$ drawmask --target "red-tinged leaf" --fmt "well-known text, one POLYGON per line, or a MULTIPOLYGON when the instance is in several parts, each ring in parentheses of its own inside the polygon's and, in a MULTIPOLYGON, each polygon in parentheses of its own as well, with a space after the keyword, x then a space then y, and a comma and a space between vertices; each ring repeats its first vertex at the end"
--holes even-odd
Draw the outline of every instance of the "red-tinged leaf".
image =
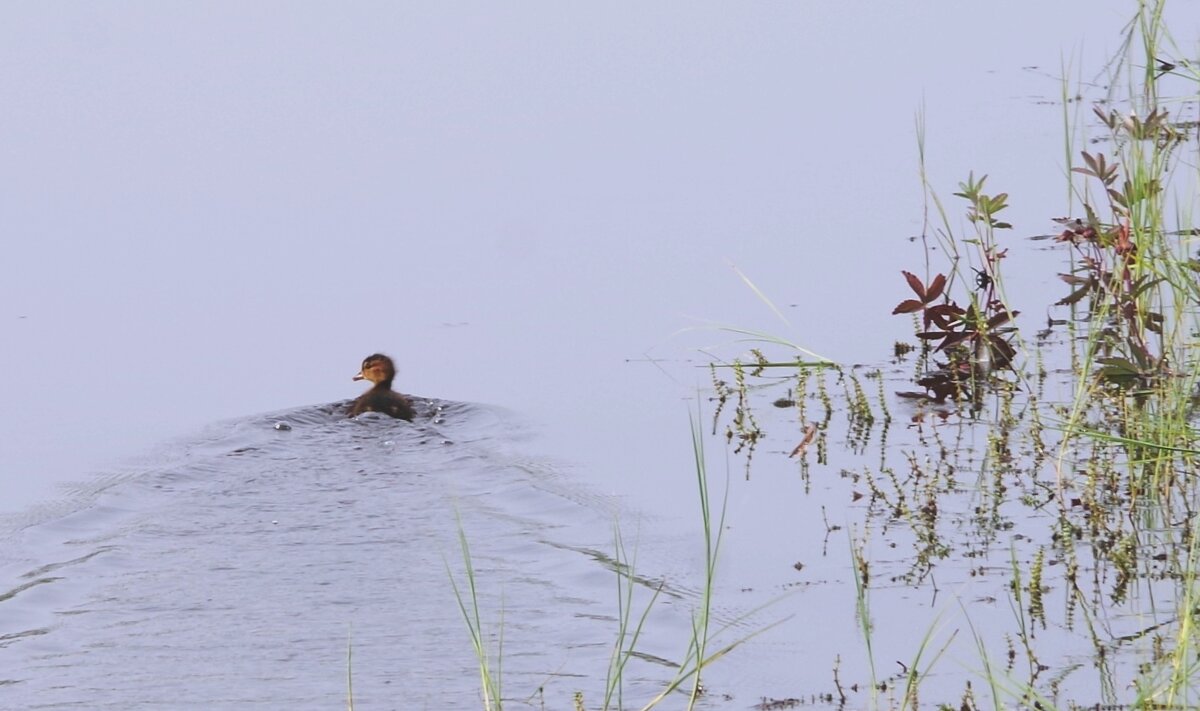
POLYGON ((1015 318, 1020 313, 1017 311, 1011 312, 1003 311, 988 319, 987 325, 989 329, 995 328, 1008 321, 1015 318))
POLYGON ((957 384, 950 382, 945 382, 937 384, 926 386, 934 396, 934 400, 939 403, 944 402, 952 396, 956 396, 962 392, 965 388, 961 388, 957 384))
POLYGON ((1015 358, 1016 352, 1013 346, 1001 337, 994 336, 989 339, 989 345, 993 366, 1001 368, 1008 367, 1015 358))
POLYGON ((1090 285, 1085 285, 1070 293, 1069 295, 1058 301, 1055 305, 1073 305, 1083 299, 1091 290, 1090 285))
POLYGON ((938 314, 934 314, 927 310, 925 313, 926 322, 926 328, 932 325, 947 333, 953 331, 954 322, 938 314))
POLYGON ((935 325, 944 331, 949 332, 953 331, 957 323, 955 319, 949 318, 940 314, 932 313, 927 310, 925 315, 929 323, 935 325))
POLYGON ((1093 281, 1091 277, 1082 277, 1071 274, 1063 274, 1061 273, 1058 275, 1061 280, 1070 285, 1078 285, 1089 284, 1093 281))
POLYGON ((922 387, 931 388, 935 386, 947 383, 952 382, 949 374, 942 372, 934 372, 919 379, 915 382, 922 387))
POLYGON ((955 304, 951 303, 949 304, 941 304, 928 307, 928 311, 933 314, 957 319, 964 315, 963 309, 955 304))
POLYGON ((944 350, 961 344, 971 339, 975 334, 971 332, 962 332, 964 333, 953 334, 949 335, 938 347, 937 350, 944 350))
POLYGON ((947 331, 952 330, 954 325, 961 320, 962 313, 960 308, 943 305, 939 307, 931 307, 926 310, 925 315, 928 321, 947 331))
POLYGON ((918 277, 911 273, 906 271, 902 271, 902 274, 907 281, 910 287, 923 302, 925 300, 926 292, 924 285, 918 277))
POLYGON ((997 229, 1012 229, 1012 224, 1005 222, 994 222, 993 227, 997 229))
POLYGON ((947 281, 945 275, 938 273, 931 282, 923 299, 926 304, 930 303, 940 297, 944 290, 947 281))
POLYGON ((1072 168, 1071 172, 1077 173, 1085 175, 1092 177, 1099 177, 1094 172, 1089 169, 1085 168, 1080 168, 1072 168))
POLYGON ((809 423, 806 428, 804 436, 802 440, 789 455, 789 458, 804 454, 812 441, 817 430, 816 423, 809 423))
POLYGON ((904 301, 903 301, 894 308, 892 315, 917 312, 921 310, 924 306, 923 302, 913 299, 909 299, 904 301))
POLYGON ((943 338, 949 335, 947 332, 941 331, 933 331, 929 332, 925 332, 916 334, 918 338, 925 340, 934 340, 943 338))

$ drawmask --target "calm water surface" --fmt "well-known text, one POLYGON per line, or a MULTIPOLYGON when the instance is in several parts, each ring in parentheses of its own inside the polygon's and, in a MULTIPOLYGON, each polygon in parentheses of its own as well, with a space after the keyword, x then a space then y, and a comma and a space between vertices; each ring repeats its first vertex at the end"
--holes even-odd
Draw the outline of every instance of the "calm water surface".
MULTIPOLYGON (((913 117, 924 112, 929 177, 945 201, 969 171, 990 174, 989 188, 1007 193, 1025 268, 1010 271, 1008 285, 1032 321, 1058 294, 1059 257, 1023 241, 1066 212, 1060 73, 1091 87, 1133 8, 1115 0, 994 6, 803 3, 752 11, 702 3, 686 16, 669 7, 475 6, 469 17, 436 5, 356 4, 332 17, 321 4, 23 5, 0 21, 0 76, 0 204, 7 250, 0 268, 0 485, 0 708, 330 708, 344 703, 348 643, 360 708, 470 708, 478 705, 477 671, 445 568, 461 574, 456 511, 470 540, 491 639, 503 629, 505 697, 565 709, 577 689, 596 708, 615 627, 614 522, 637 555, 642 590, 664 589, 628 677, 627 700, 650 699, 683 656, 703 558, 687 417, 711 417, 706 350, 744 352, 728 332, 680 329, 717 322, 782 334, 841 362, 881 364, 892 411, 902 421, 910 365, 887 362, 893 340, 910 337, 911 323, 888 312, 906 293, 899 269, 921 270, 922 205, 913 117), (348 376, 368 352, 396 355, 402 389, 436 395, 416 423, 341 418, 330 404, 357 393, 348 376), (784 325, 729 267, 745 272, 789 319, 784 325)), ((725 643, 780 621, 711 668, 705 705, 747 709, 763 697, 807 699, 834 692, 834 658, 847 684, 870 678, 855 611, 850 533, 864 518, 850 474, 912 444, 901 432, 858 445, 839 412, 829 462, 802 479, 790 453, 800 432, 794 412, 767 409, 752 480, 718 433, 707 442, 714 489, 730 488, 716 610, 725 643)), ((980 629, 1008 629, 1002 579, 941 571, 937 592, 881 582, 908 569, 913 544, 899 531, 870 555, 879 567, 874 645, 884 678, 940 616, 967 608, 980 629)), ((966 643, 931 692, 955 701, 979 654, 966 643)), ((1200 24, 1194 7, 1177 3, 1181 34, 1200 24)))
MULTIPOLYGON (((550 464, 521 453, 528 434, 512 414, 492 408, 427 400, 413 425, 373 414, 349 421, 338 407, 308 408, 220 424, 197 440, 173 444, 171 461, 136 472, 94 493, 91 505, 64 518, 6 533, 0 612, 0 686, 8 708, 329 708, 344 703, 348 644, 352 644, 355 699, 366 708, 467 708, 478 695, 469 644, 446 569, 462 573, 455 516, 461 516, 470 544, 489 631, 504 633, 506 687, 519 697, 545 689, 545 698, 564 706, 576 689, 599 694, 595 672, 605 666, 615 619, 611 524, 623 515, 614 502, 566 479, 550 464)), ((675 651, 661 642, 686 631, 686 615, 670 611, 694 593, 668 585, 657 631, 641 650, 664 660, 661 664, 634 662, 629 687, 646 696, 675 651)))

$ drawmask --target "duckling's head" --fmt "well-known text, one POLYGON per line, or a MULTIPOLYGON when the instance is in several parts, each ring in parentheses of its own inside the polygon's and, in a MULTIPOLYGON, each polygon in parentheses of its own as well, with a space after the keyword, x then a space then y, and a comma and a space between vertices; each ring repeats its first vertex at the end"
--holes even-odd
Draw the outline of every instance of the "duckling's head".
POLYGON ((363 360, 360 372, 352 378, 356 381, 364 379, 376 384, 386 383, 390 385, 395 376, 395 367, 392 359, 385 355, 376 353, 369 356, 363 360))

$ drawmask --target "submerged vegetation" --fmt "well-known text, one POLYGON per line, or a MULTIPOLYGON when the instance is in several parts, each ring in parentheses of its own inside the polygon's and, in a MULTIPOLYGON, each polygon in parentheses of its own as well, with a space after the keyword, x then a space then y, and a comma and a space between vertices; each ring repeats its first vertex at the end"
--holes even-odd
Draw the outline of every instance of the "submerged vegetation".
MULTIPOLYGON (((1053 234, 1021 240, 1004 216, 1010 197, 972 174, 958 186, 963 213, 941 199, 926 176, 926 195, 940 221, 923 232, 925 270, 901 270, 906 293, 891 312, 914 319, 915 344, 896 344, 894 363, 911 363, 913 388, 894 392, 909 412, 905 442, 889 443, 888 394, 870 390, 855 369, 772 359, 759 350, 713 368, 719 422, 750 470, 755 449, 765 438, 761 402, 796 411, 797 430, 784 435, 800 442, 790 454, 806 481, 812 464, 827 464, 836 412, 847 413, 845 450, 861 455, 875 430, 878 461, 841 470, 859 519, 850 548, 870 678, 858 680, 871 705, 917 707, 918 699, 963 709, 1019 704, 1040 708, 1194 708, 1200 683, 1200 606, 1195 599, 1200 531, 1200 446, 1196 431, 1200 391, 1200 260, 1197 256, 1197 125, 1171 116, 1181 102, 1159 96, 1163 77, 1185 80, 1200 91, 1200 65, 1185 58, 1162 22, 1163 3, 1143 3, 1128 27, 1122 54, 1112 61, 1108 95, 1093 98, 1087 150, 1073 145, 1083 129, 1069 113, 1078 101, 1063 83, 1070 201, 1053 234), (934 592, 947 581, 1002 576, 1012 614, 1007 630, 975 625, 972 606, 960 601, 955 629, 975 645, 974 672, 954 684, 942 677, 931 691, 926 679, 949 641, 930 637, 947 611, 931 616, 904 675, 887 681, 876 677, 869 593, 880 582, 934 592), (1054 304, 1018 303, 1006 289, 1005 270, 1032 240, 1047 240, 1062 253, 1062 296, 1054 304), (878 571, 869 551, 909 546, 904 562, 878 571), (1045 328, 1032 333, 1023 312, 1049 312, 1045 328), (775 369, 791 365, 797 374, 782 380, 775 369), (955 230, 955 214, 963 214, 967 231, 955 230)), ((841 705, 861 706, 864 699, 847 698, 843 650, 828 653, 841 705)), ((921 155, 926 142, 918 119, 921 155)))
MULTIPOLYGON (((1200 260, 1197 256, 1197 124, 1171 118, 1177 102, 1159 96, 1163 77, 1186 81, 1200 94, 1200 64, 1185 59, 1162 21, 1163 2, 1142 2, 1110 67, 1109 94, 1084 100, 1063 80, 1068 217, 1045 216, 1055 234, 1019 239, 1017 226, 1003 219, 1010 197, 970 174, 953 195, 963 203, 943 203, 924 169, 923 119, 917 118, 924 189, 939 221, 922 232, 924 268, 901 269, 892 314, 913 319, 914 343, 895 343, 893 363, 912 383, 900 385, 882 370, 844 367, 776 337, 730 328, 759 343, 745 355, 711 364, 713 429, 743 461, 746 480, 760 463, 767 427, 783 427, 788 446, 764 456, 787 458, 807 484, 814 468, 859 459, 840 468, 842 493, 852 508, 846 567, 852 572, 861 650, 827 650, 831 675, 824 689, 797 689, 797 698, 762 699, 763 710, 817 704, 836 707, 941 708, 1192 708, 1199 702, 1200 443, 1196 430, 1200 395, 1200 260), (950 591, 951 603, 905 622, 923 625, 898 673, 888 676, 877 660, 874 593, 885 586, 931 593, 985 579, 1000 581, 1001 599, 967 600, 950 591), (1053 303, 1021 303, 1006 291, 1005 270, 1033 240, 1046 241, 1062 254, 1062 296, 1053 303), (864 678, 848 679, 843 663, 857 653, 865 658, 864 678), (1034 332, 1025 313, 1047 311, 1045 327, 1034 332), (888 436, 899 408, 905 412, 903 436, 888 436), (1082 101, 1091 101, 1091 114, 1070 113, 1082 101), (902 551, 885 561, 875 557, 880 550, 902 551), (1088 150, 1075 145, 1086 130, 1088 150), (998 622, 994 607, 1011 611, 998 622), (954 228, 960 213, 967 229, 954 228)), ((723 518, 710 507, 700 431, 693 431, 706 551, 703 591, 688 649, 675 677, 645 709, 684 689, 689 709, 700 699, 702 670, 743 640, 712 650, 710 610, 723 518)), ((633 613, 634 565, 616 535, 619 622, 603 699, 575 698, 577 708, 624 708, 621 678, 648 617, 633 613)), ((485 709, 500 708, 499 657, 485 647, 466 537, 461 541, 468 586, 455 590, 477 654, 485 709)))
MULTIPOLYGON (((713 618, 713 594, 725 515, 728 486, 716 502, 711 494, 700 420, 693 418, 692 439, 701 528, 704 546, 704 568, 697 602, 692 612, 691 631, 680 661, 673 665, 674 673, 651 698, 639 700, 636 707, 647 711, 675 698, 680 693, 685 699, 682 708, 693 709, 705 694, 702 679, 706 668, 767 627, 719 644, 744 622, 745 616, 717 624, 713 618)), ((663 589, 663 584, 652 585, 635 572, 636 559, 629 556, 619 525, 614 528, 611 568, 616 576, 616 628, 602 695, 598 701, 587 699, 581 691, 575 691, 573 701, 576 711, 594 707, 603 711, 625 708, 625 679, 628 663, 639 653, 637 647, 649 616, 663 589), (639 586, 646 588, 650 595, 635 618, 636 593, 639 586)), ((468 629, 480 676, 481 703, 485 711, 499 711, 507 703, 502 693, 503 619, 499 620, 495 649, 489 648, 479 597, 478 583, 468 540, 460 518, 459 539, 465 580, 462 588, 447 561, 447 573, 462 617, 468 629)))

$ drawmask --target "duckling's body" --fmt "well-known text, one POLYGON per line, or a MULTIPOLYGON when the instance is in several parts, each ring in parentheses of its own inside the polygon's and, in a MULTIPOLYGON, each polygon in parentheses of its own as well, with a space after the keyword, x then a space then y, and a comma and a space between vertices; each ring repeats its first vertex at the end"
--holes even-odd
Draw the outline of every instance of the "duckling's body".
POLYGON ((409 399, 391 389, 395 374, 394 362, 387 356, 379 353, 368 356, 363 362, 360 373, 354 376, 353 380, 368 380, 374 384, 371 388, 354 401, 350 411, 351 418, 366 412, 379 412, 395 418, 411 421, 415 414, 409 399))

